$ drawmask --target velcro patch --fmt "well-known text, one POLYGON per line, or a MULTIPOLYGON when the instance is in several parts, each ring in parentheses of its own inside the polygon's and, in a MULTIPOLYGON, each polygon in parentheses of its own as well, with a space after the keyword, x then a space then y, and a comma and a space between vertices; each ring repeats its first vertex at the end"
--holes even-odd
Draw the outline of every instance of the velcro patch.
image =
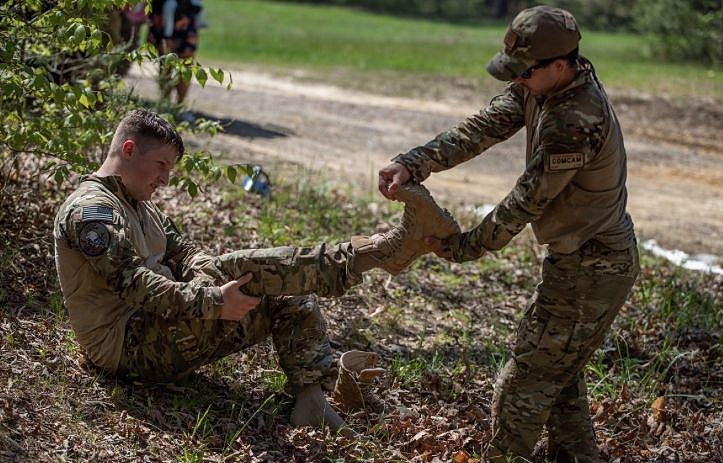
POLYGON ((81 219, 82 222, 92 222, 96 221, 103 222, 112 222, 113 216, 113 208, 109 206, 93 205, 85 206, 82 208, 81 219))
POLYGON ((504 38, 505 51, 509 53, 513 52, 516 46, 518 39, 518 34, 513 31, 510 26, 507 31, 507 32, 504 38))
POLYGON ((83 224, 79 234, 79 246, 81 251, 88 256, 94 257, 103 253, 108 249, 110 242, 110 233, 105 224, 95 221, 97 222, 87 222, 83 224))
POLYGON ((548 154, 549 164, 549 170, 554 171, 580 168, 584 166, 584 155, 581 153, 562 153, 558 154, 548 154))

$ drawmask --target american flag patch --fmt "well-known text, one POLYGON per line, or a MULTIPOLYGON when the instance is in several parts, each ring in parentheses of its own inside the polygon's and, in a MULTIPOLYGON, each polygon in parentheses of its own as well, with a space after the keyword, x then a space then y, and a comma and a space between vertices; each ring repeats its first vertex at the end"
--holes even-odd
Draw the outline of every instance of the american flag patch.
POLYGON ((113 207, 107 206, 91 205, 93 206, 86 206, 82 208, 81 221, 86 222, 96 221, 103 222, 112 222, 113 216, 113 207))

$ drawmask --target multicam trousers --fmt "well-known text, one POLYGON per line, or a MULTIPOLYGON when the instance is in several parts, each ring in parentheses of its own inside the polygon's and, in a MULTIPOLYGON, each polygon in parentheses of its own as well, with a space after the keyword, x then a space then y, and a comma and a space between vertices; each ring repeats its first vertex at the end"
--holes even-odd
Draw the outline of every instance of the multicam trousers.
MULTIPOLYGON (((197 368, 262 341, 272 335, 281 366, 287 375, 290 388, 294 391, 314 383, 323 382, 336 373, 336 362, 326 334, 326 326, 314 296, 302 296, 314 293, 325 296, 341 295, 350 287, 361 282, 361 276, 350 269, 353 252, 348 242, 331 247, 321 245, 314 248, 281 247, 268 249, 242 250, 217 257, 218 274, 216 280, 237 278, 248 272, 254 273, 254 279, 242 288, 246 294, 264 296, 259 306, 240 322, 202 319, 178 320, 167 319, 139 310, 128 322, 118 374, 154 381, 173 381, 189 374, 197 368)), ((215 281, 220 285, 226 281, 215 281)))
POLYGON ((590 357, 604 339, 614 319, 629 293, 639 272, 638 252, 635 246, 621 251, 611 249, 592 239, 572 254, 550 253, 543 262, 542 278, 520 323, 513 355, 500 374, 493 397, 493 437, 486 457, 491 461, 507 461, 506 456, 516 457, 516 461, 531 460, 533 449, 545 424, 549 432, 548 457, 556 462, 599 462, 599 458, 589 411, 583 368, 590 357))
POLYGON ((314 295, 269 298, 263 298, 261 303, 241 321, 208 320, 204 319, 172 320, 142 311, 137 312, 128 322, 118 374, 129 377, 162 382, 178 380, 204 365, 263 341, 271 335, 282 368, 287 376, 290 389, 295 393, 311 384, 323 382, 336 375, 336 358, 326 334, 326 325, 314 295))
POLYGON ((354 252, 350 243, 342 243, 333 246, 321 245, 311 248, 303 248, 287 246, 265 249, 240 250, 219 256, 216 260, 218 266, 223 273, 233 278, 238 278, 247 273, 254 273, 254 279, 244 286, 243 292, 250 295, 298 295, 314 293, 320 296, 340 296, 348 289, 362 281, 362 276, 353 270, 354 252))

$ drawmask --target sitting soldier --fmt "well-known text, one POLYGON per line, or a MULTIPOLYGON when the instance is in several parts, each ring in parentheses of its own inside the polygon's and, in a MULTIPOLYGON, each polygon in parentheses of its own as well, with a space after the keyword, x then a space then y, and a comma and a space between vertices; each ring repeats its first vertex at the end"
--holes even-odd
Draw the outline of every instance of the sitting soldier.
POLYGON ((337 296, 362 281, 362 272, 379 267, 395 275, 428 249, 423 237, 445 238, 460 231, 448 212, 440 209, 424 187, 408 183, 396 196, 406 204, 401 224, 384 234, 351 238, 351 242, 312 248, 285 247, 234 251, 214 258, 183 238, 171 219, 150 200, 156 188, 167 185, 171 169, 184 151, 183 141, 174 128, 153 112, 135 109, 121 121, 113 137, 107 158, 95 174, 85 177, 60 208, 55 219, 54 232, 56 266, 70 320, 78 340, 93 363, 112 374, 144 380, 164 382, 178 380, 204 365, 271 337, 296 401, 291 417, 292 425, 327 425, 336 431, 345 424, 328 402, 320 386, 336 372, 336 364, 316 298, 310 294, 337 296))

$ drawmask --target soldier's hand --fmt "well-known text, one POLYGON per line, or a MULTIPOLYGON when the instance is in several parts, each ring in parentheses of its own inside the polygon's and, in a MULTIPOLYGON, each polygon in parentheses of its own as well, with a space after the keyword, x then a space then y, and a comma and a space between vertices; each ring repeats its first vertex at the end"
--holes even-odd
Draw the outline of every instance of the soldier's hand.
POLYGON ((378 171, 378 187, 380 192, 388 199, 395 199, 396 194, 400 187, 402 185, 408 182, 411 177, 409 170, 403 165, 397 162, 393 162, 378 171))
POLYGON ((242 320, 252 310, 258 305, 261 299, 257 297, 249 296, 243 293, 241 287, 247 283, 253 278, 253 274, 247 273, 237 280, 233 280, 221 286, 221 292, 224 300, 219 319, 227 320, 242 320))

